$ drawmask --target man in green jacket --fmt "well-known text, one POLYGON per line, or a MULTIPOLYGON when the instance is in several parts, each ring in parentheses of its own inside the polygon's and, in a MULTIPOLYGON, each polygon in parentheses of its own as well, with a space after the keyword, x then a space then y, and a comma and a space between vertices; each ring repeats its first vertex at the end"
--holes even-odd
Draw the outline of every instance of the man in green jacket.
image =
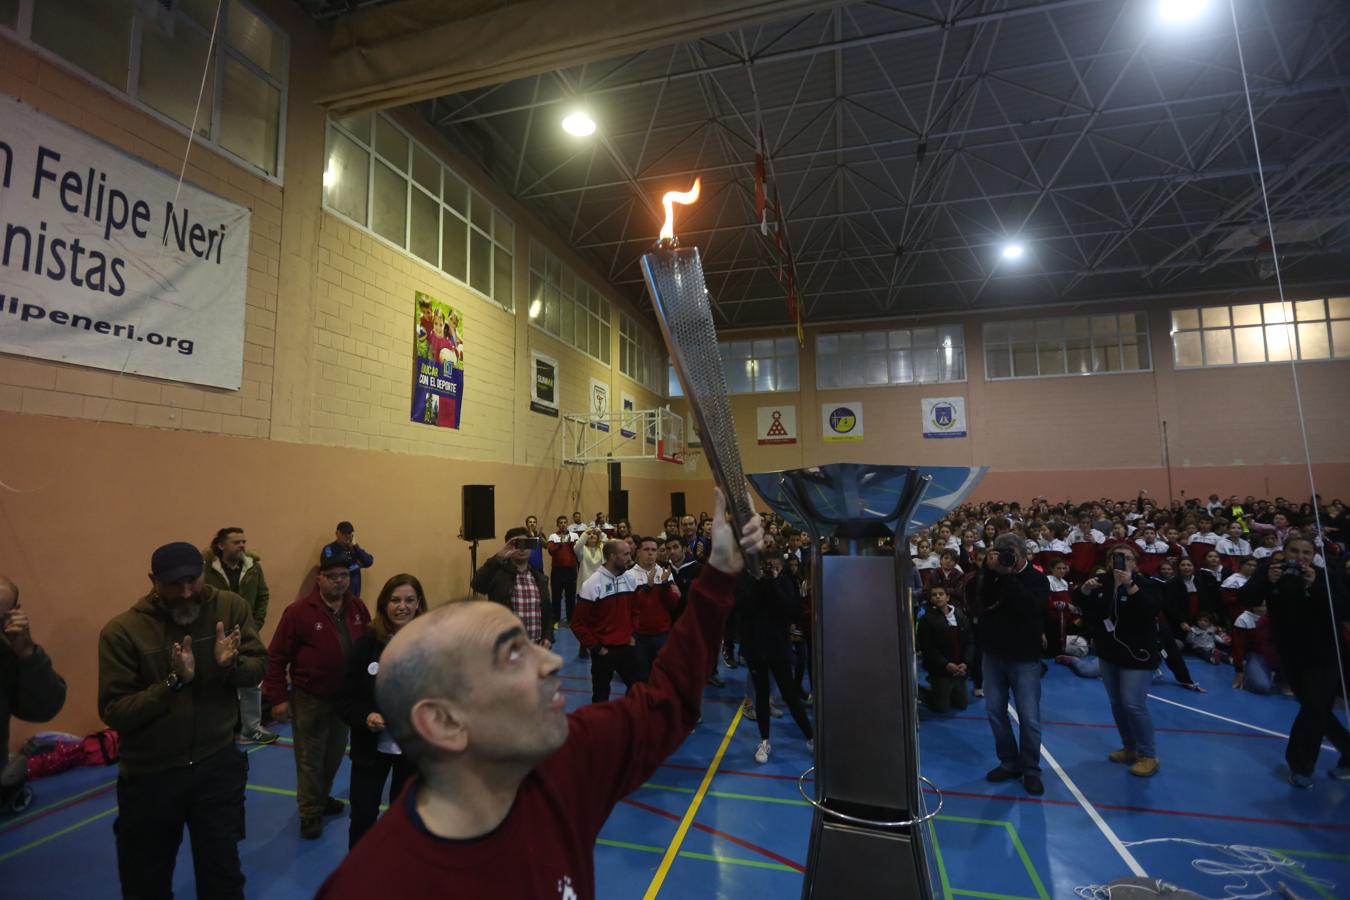
MULTIPOLYGON (((243 528, 226 526, 218 531, 209 548, 203 551, 206 584, 223 591, 228 591, 240 595, 249 606, 256 633, 261 634, 266 617, 270 595, 258 554, 246 549, 247 541, 243 528)), ((261 687, 257 685, 238 689, 241 726, 241 743, 248 744, 257 743, 270 744, 278 740, 278 735, 261 726, 261 687)))
POLYGON ((244 796, 248 759, 233 740, 238 716, 237 688, 259 684, 264 673, 266 652, 258 637, 249 608, 240 596, 204 585, 202 554, 193 545, 179 541, 159 547, 151 557, 151 592, 104 626, 99 639, 99 708, 102 719, 120 734, 118 817, 114 825, 123 895, 133 897, 171 897, 174 865, 185 824, 190 834, 198 897, 242 898, 244 882, 237 845, 244 835, 244 796))

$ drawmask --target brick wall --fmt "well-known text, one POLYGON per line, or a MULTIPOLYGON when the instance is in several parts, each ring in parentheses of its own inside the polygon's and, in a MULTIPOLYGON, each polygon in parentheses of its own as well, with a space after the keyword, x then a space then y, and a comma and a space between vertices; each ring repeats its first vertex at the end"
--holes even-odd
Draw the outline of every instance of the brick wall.
MULTIPOLYGON (((252 210, 246 299, 243 386, 238 392, 161 381, 144 377, 0 355, 0 410, 252 437, 267 437, 271 412, 282 219, 282 188, 267 179, 250 173, 213 150, 196 145, 188 156, 185 180, 252 210)), ((0 91, 176 176, 182 165, 187 140, 182 134, 30 48, 0 34, 0 91)))

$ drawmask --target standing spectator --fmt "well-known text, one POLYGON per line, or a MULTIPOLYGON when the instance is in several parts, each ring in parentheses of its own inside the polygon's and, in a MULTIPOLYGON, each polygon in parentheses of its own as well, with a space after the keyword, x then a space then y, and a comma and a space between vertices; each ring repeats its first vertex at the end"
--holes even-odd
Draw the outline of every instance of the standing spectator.
POLYGON ((118 817, 114 825, 121 888, 125 897, 171 897, 174 866, 185 825, 190 835, 197 896, 213 898, 243 898, 244 880, 236 845, 244 838, 244 794, 249 762, 233 739, 238 716, 237 689, 258 684, 265 665, 264 651, 255 631, 250 610, 240 596, 203 584, 203 556, 193 544, 178 542, 159 547, 151 556, 150 592, 105 625, 99 636, 99 712, 104 722, 119 733, 118 817))
MULTIPOLYGON (((392 641, 377 680, 377 697, 396 739, 417 765, 421 774, 318 892, 323 900, 451 894, 461 897, 595 897, 594 850, 597 835, 621 798, 645 782, 694 729, 702 700, 703 675, 713 655, 741 557, 720 501, 718 527, 708 564, 649 682, 612 704, 586 706, 568 715, 559 689, 560 658, 524 640, 519 624, 503 608, 483 602, 451 603, 414 623, 392 641)), ((746 530, 741 544, 755 550, 763 533, 757 518, 746 530)))
MULTIPOLYGON (((247 539, 243 529, 238 527, 224 527, 217 532, 208 549, 203 552, 205 567, 205 583, 222 591, 227 591, 240 595, 249 607, 256 634, 260 634, 266 619, 270 595, 258 553, 246 549, 247 539)), ((239 688, 240 724, 240 743, 250 744, 255 743, 270 744, 278 740, 278 735, 262 727, 261 716, 261 685, 239 688)))
POLYGON ((310 594, 286 607, 269 646, 269 662, 263 689, 277 721, 293 720, 294 754, 297 773, 297 801, 302 839, 317 839, 322 832, 322 816, 340 815, 344 805, 329 794, 347 744, 348 728, 336 711, 334 701, 353 643, 369 630, 371 619, 363 601, 347 590, 351 563, 346 554, 330 553, 329 545, 318 563, 318 582, 310 594), (291 691, 287 692, 288 675, 291 691))
POLYGON ((551 609, 554 621, 563 624, 569 623, 574 612, 576 591, 578 584, 578 561, 576 550, 578 535, 567 527, 566 516, 557 516, 555 531, 548 536, 547 549, 552 561, 550 577, 551 593, 551 609))
POLYGON ((1110 574, 1095 576, 1084 583, 1080 591, 1084 612, 1100 662, 1100 672, 1123 747, 1107 755, 1110 761, 1130 765, 1129 773, 1141 777, 1151 777, 1159 767, 1151 717, 1147 707, 1147 694, 1160 661, 1160 649, 1156 624, 1159 600, 1152 586, 1137 568, 1138 551, 1129 544, 1122 544, 1112 549, 1110 574))
POLYGON ((573 633, 590 655, 593 692, 592 702, 599 703, 609 700, 611 680, 616 671, 628 687, 643 680, 643 674, 635 646, 636 642, 633 632, 632 598, 639 584, 639 575, 632 570, 629 547, 625 541, 609 540, 603 546, 604 562, 579 588, 576 615, 573 625, 573 633))
POLYGON ((578 510, 573 512, 572 517, 572 522, 568 527, 569 531, 577 534, 581 534, 587 531, 590 527, 584 522, 582 513, 578 510))
POLYGON ((597 529, 587 529, 581 536, 576 549, 576 554, 578 558, 578 588, 588 580, 592 574, 604 564, 604 557, 602 535, 597 529))
POLYGON ((51 659, 32 639, 27 611, 19 606, 19 587, 6 576, 0 574, 0 757, 8 753, 10 716, 29 722, 45 722, 55 717, 65 704, 66 682, 54 670, 51 659))
POLYGON ((987 716, 994 736, 999 764, 985 775, 988 781, 997 782, 1020 778, 1027 792, 1035 797, 1044 793, 1040 764, 1041 723, 1040 714, 1041 643, 1044 611, 1048 603, 1049 585, 1046 576, 1029 565, 1022 539, 1007 532, 999 535, 986 559, 979 589, 980 628, 984 653, 983 676, 987 716), (1014 737, 1008 713, 1008 700, 1011 692, 1020 719, 1019 736, 1014 737))
POLYGON ((1284 546, 1284 561, 1268 563, 1238 592, 1248 607, 1258 607, 1263 599, 1268 607, 1272 636, 1287 679, 1299 702, 1299 711, 1290 730, 1286 753, 1290 783, 1298 789, 1310 790, 1323 737, 1329 739, 1341 756, 1329 773, 1336 780, 1350 780, 1350 735, 1334 713, 1334 702, 1343 677, 1339 666, 1345 655, 1343 629, 1350 616, 1341 583, 1328 584, 1328 573, 1315 565, 1316 547, 1305 538, 1291 538, 1284 546))
POLYGON ((348 521, 338 522, 335 532, 335 540, 324 548, 321 555, 324 559, 340 556, 346 559, 349 572, 349 583, 348 592, 355 597, 359 598, 361 594, 361 570, 373 566, 373 557, 355 542, 354 526, 348 521))
POLYGON ((535 542, 521 526, 507 530, 505 546, 479 568, 471 582, 471 589, 510 609, 523 621, 528 639, 550 649, 554 640, 554 624, 551 605, 544 600, 549 594, 548 579, 541 570, 531 565, 530 556, 535 542))
MULTIPOLYGON (((525 526, 528 537, 532 538, 534 542, 531 551, 529 560, 530 566, 541 571, 544 567, 543 558, 544 535, 540 532, 537 517, 533 515, 528 515, 525 520, 525 526)), ((557 621, 556 614, 553 620, 557 621)))
POLYGON ((411 574, 399 574, 388 580, 379 594, 371 629, 354 642, 335 701, 336 711, 346 721, 351 733, 351 772, 349 792, 351 815, 348 846, 350 850, 377 820, 385 783, 392 776, 389 793, 391 803, 397 798, 405 782, 415 770, 387 729, 384 717, 376 703, 374 690, 381 655, 392 636, 415 618, 427 612, 427 602, 420 582, 411 574))
POLYGON ((767 571, 762 578, 756 578, 747 571, 740 574, 736 589, 736 602, 743 652, 754 689, 755 718, 761 739, 753 757, 759 764, 767 763, 771 752, 770 740, 771 700, 769 679, 771 674, 786 705, 808 744, 808 752, 813 750, 813 731, 791 673, 791 651, 790 628, 799 618, 801 599, 798 583, 784 570, 782 556, 772 553, 766 557, 767 571))
POLYGON ((933 712, 944 713, 953 707, 959 710, 967 709, 968 702, 966 686, 969 661, 974 655, 974 640, 972 627, 964 614, 951 605, 945 588, 935 583, 928 591, 929 610, 918 621, 916 642, 929 680, 929 688, 920 690, 920 698, 933 712))
POLYGON ((681 594, 670 573, 656 563, 659 542, 653 537, 639 538, 636 568, 644 576, 633 597, 633 616, 636 645, 643 672, 649 672, 657 655, 666 642, 673 623, 673 616, 679 605, 681 594))

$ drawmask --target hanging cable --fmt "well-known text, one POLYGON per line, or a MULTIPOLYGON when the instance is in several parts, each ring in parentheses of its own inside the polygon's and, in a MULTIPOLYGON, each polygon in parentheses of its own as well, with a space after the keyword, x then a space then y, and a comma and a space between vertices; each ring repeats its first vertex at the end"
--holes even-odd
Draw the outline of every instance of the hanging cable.
POLYGON ((1307 471, 1316 534, 1313 541, 1314 547, 1322 550, 1324 577, 1327 601, 1333 629, 1338 671, 1343 701, 1350 712, 1350 692, 1347 688, 1344 661, 1341 650, 1341 637, 1337 625, 1336 614, 1322 532, 1321 512, 1302 402, 1296 348, 1291 333, 1294 320, 1292 305, 1285 297, 1278 251, 1261 156, 1259 140, 1245 65, 1236 9, 1236 0, 1229 0, 1230 11, 1239 66, 1254 148, 1257 172, 1270 245, 1273 266, 1283 319, 1297 412, 1307 471))

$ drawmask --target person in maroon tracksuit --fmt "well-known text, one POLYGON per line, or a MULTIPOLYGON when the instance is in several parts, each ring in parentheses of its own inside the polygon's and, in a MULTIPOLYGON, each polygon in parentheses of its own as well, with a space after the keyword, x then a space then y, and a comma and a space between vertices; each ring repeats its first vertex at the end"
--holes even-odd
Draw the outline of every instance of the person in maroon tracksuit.
POLYGON ((370 628, 371 617, 363 602, 349 591, 349 560, 344 554, 325 552, 319 563, 318 581, 310 594, 287 606, 269 646, 269 665, 262 687, 276 721, 292 720, 297 778, 297 799, 302 839, 318 839, 322 830, 322 817, 341 814, 345 806, 329 795, 348 740, 348 726, 338 714, 334 703, 352 644, 370 628), (291 691, 287 692, 288 675, 291 691))
POLYGON ((691 732, 699 719, 703 688, 731 603, 736 574, 743 566, 740 549, 759 550, 765 533, 757 516, 744 528, 738 545, 720 496, 706 564, 647 682, 635 685, 624 697, 565 713, 558 655, 528 640, 519 619, 501 605, 476 600, 447 604, 413 621, 393 638, 381 658, 375 693, 391 734, 420 770, 318 892, 322 900, 392 896, 409 900, 502 897, 595 898, 594 848, 598 834, 620 799, 644 783, 691 732))

